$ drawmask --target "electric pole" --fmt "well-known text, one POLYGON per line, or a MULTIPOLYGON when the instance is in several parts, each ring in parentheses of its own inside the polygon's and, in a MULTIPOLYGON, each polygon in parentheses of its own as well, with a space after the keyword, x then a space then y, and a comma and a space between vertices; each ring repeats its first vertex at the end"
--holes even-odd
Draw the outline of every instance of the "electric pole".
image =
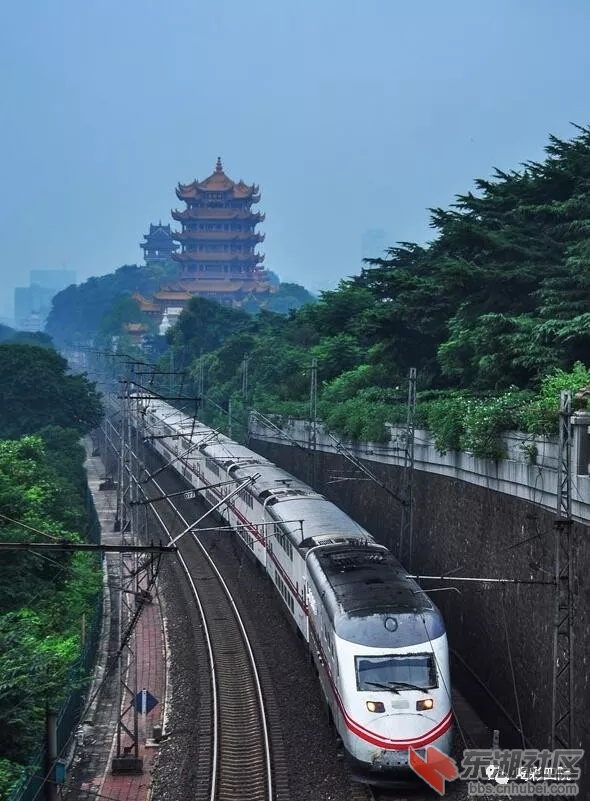
POLYGON ((416 368, 411 367, 409 373, 406 427, 404 435, 403 497, 400 529, 399 550, 399 559, 404 564, 404 546, 407 541, 408 555, 407 569, 411 572, 412 568, 413 550, 413 496, 414 462, 415 424, 416 390, 417 373, 416 368))
POLYGON ((248 385, 249 381, 248 371, 249 365, 249 358, 248 354, 244 354, 242 365, 242 393, 244 400, 247 406, 248 400, 248 393, 249 389, 248 385))
POLYGON ((555 532, 555 594, 553 644, 552 728, 551 743, 552 750, 574 748, 574 654, 573 609, 574 561, 573 523, 571 515, 571 449, 572 439, 571 416, 571 392, 561 392, 559 422, 559 451, 557 485, 557 515, 554 526, 555 532))
POLYGON ((311 484, 316 490, 317 474, 317 357, 313 357, 311 369, 310 396, 309 431, 309 448, 312 458, 312 479, 311 484))

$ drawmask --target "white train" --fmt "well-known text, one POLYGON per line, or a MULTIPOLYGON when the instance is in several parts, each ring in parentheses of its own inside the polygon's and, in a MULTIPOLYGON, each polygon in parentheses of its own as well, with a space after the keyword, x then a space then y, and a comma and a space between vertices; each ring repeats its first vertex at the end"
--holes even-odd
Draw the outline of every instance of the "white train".
POLYGON ((136 412, 146 439, 191 484, 198 489, 212 507, 226 498, 219 511, 270 576, 292 619, 309 647, 333 721, 356 777, 371 783, 401 778, 408 773, 409 747, 424 757, 426 746, 433 746, 450 755, 453 723, 447 640, 443 620, 434 604, 385 547, 322 495, 256 453, 197 422, 162 401, 138 400, 136 412), (255 475, 257 479, 229 498, 234 491, 255 475))

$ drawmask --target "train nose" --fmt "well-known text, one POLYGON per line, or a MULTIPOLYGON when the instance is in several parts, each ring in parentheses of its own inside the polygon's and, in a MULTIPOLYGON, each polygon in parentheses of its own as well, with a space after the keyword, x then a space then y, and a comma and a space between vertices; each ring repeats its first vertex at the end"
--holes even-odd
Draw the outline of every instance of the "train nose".
POLYGON ((398 741, 416 740, 423 737, 439 723, 437 719, 426 713, 421 714, 398 712, 392 712, 392 713, 380 715, 377 719, 371 721, 371 727, 377 735, 389 740, 398 741))

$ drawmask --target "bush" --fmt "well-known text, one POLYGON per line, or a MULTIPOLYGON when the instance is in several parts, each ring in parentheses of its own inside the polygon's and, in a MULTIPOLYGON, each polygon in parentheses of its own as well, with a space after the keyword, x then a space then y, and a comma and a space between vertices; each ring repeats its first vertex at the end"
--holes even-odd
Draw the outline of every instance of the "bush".
POLYGON ((449 397, 432 401, 422 405, 423 410, 422 414, 426 419, 427 428, 433 432, 436 450, 442 454, 450 450, 459 450, 461 446, 461 441, 465 431, 465 419, 470 401, 457 393, 455 393, 449 397))
MULTIPOLYGON (((561 392, 568 390, 575 393, 584 388, 590 386, 590 370, 580 362, 576 362, 569 373, 559 369, 555 370, 542 380, 539 396, 530 402, 523 411, 522 417, 524 429, 531 433, 542 435, 555 434, 558 430, 558 419, 561 392)), ((581 401, 577 400, 574 405, 579 408, 583 405, 581 401)))
POLYGON ((500 434, 505 431, 512 430, 521 430, 523 426, 522 416, 524 407, 530 399, 530 393, 523 391, 510 391, 490 401, 474 400, 468 402, 465 420, 465 429, 460 442, 461 448, 470 452, 475 456, 486 458, 501 459, 506 457, 505 448, 500 439, 500 434))

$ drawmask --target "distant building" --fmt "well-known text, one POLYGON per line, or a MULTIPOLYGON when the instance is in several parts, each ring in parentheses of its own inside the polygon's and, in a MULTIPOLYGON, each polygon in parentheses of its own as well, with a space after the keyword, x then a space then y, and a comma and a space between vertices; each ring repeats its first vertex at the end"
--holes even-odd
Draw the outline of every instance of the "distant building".
POLYGON ((383 257, 385 249, 389 246, 385 231, 381 229, 368 229, 363 232, 361 243, 361 258, 379 258, 383 257))
POLYGON ((173 239, 170 225, 162 225, 161 220, 158 225, 150 224, 149 234, 144 235, 144 242, 139 244, 144 252, 144 260, 145 264, 170 260, 176 249, 173 239))
POLYGON ((53 298, 59 291, 76 282, 76 272, 67 270, 39 270, 30 271, 30 285, 26 287, 17 287, 14 292, 14 322, 16 329, 24 331, 43 331, 53 298))

